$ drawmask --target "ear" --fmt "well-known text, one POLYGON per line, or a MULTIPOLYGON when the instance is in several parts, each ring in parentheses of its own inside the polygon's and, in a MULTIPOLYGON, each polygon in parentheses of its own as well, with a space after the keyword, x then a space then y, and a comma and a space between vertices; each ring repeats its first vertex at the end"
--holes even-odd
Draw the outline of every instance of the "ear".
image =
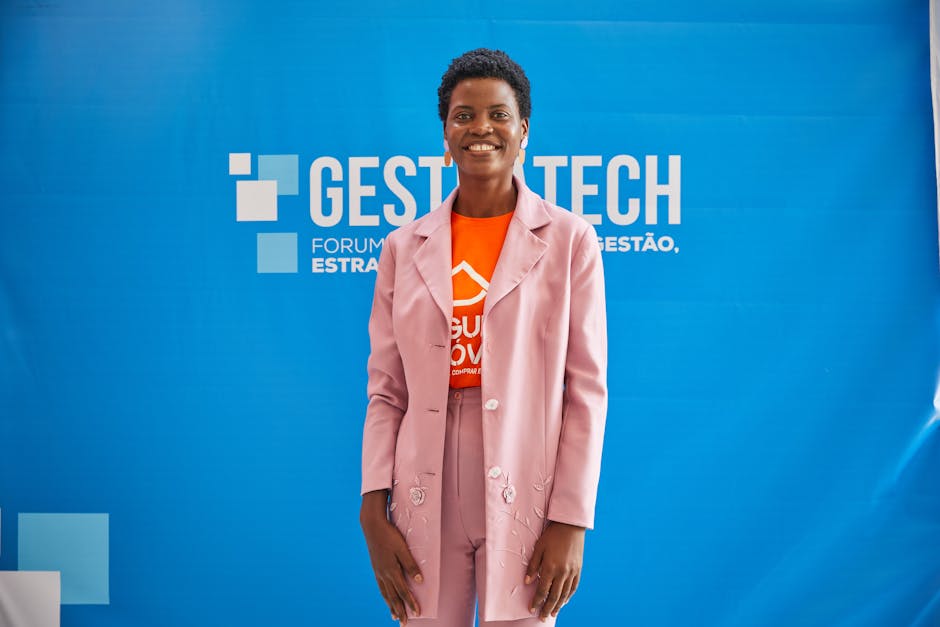
POLYGON ((529 128, 529 118, 524 118, 521 122, 523 147, 525 147, 528 140, 529 128))

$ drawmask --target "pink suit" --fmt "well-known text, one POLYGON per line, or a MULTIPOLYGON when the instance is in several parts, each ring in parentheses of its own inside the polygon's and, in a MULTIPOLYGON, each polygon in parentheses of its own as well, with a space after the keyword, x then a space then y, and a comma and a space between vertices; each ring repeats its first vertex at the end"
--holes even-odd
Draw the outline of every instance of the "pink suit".
MULTIPOLYGON (((516 177, 517 203, 485 300, 482 327, 482 438, 485 502, 484 512, 486 560, 480 610, 483 621, 508 621, 532 617, 527 608, 537 585, 522 583, 529 555, 547 519, 592 528, 607 406, 607 341, 603 267, 596 232, 585 220, 542 199, 516 177)), ((437 617, 441 583, 442 481, 448 407, 452 297, 450 218, 455 189, 438 209, 388 234, 381 251, 369 328, 371 351, 368 361, 368 403, 363 438, 361 493, 391 488, 391 518, 403 534, 424 575, 424 584, 411 584, 425 617, 437 617)))

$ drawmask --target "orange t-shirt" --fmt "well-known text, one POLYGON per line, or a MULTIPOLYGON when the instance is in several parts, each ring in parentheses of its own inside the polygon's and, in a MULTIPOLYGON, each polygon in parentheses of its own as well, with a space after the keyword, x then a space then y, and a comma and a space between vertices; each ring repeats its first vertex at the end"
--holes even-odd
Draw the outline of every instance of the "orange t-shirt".
POLYGON ((451 323, 451 367, 450 386, 455 388, 481 386, 482 356, 481 352, 482 328, 482 317, 485 298, 514 210, 495 217, 476 218, 464 216, 451 211, 451 222, 453 299, 453 315, 451 323))

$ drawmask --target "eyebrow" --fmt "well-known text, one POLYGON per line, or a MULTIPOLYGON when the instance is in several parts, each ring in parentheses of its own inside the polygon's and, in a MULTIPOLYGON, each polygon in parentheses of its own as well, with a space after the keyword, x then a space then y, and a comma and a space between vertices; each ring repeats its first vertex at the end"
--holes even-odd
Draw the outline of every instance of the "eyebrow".
MULTIPOLYGON (((491 109, 503 107, 509 108, 509 105, 507 104, 502 103, 491 105, 486 108, 491 109)), ((459 108, 472 109, 472 106, 468 105, 456 104, 458 105, 454 105, 454 109, 459 108)))

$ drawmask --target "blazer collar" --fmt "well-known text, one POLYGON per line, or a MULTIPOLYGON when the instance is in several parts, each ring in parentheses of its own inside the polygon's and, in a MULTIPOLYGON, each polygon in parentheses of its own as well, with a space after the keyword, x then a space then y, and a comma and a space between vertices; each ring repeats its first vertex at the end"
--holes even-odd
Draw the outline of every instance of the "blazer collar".
MULTIPOLYGON (((517 192, 517 201, 485 299, 483 315, 484 320, 495 305, 524 279, 544 253, 549 244, 535 234, 533 230, 551 222, 551 217, 542 204, 542 199, 528 188, 515 173, 513 177, 517 192)), ((415 231, 418 236, 426 238, 416 251, 414 259, 418 270, 427 287, 449 324, 453 314, 451 227, 451 213, 459 188, 455 188, 442 204, 421 220, 415 231)))
MULTIPOLYGON (((551 221, 551 217, 543 207, 541 197, 527 187, 524 182, 517 174, 513 174, 513 179, 517 192, 517 201, 512 222, 519 221, 530 230, 543 226, 551 221)), ((452 207, 460 187, 455 187, 440 206, 430 212, 418 225, 415 232, 420 236, 429 236, 437 229, 445 225, 449 228, 452 207)))

